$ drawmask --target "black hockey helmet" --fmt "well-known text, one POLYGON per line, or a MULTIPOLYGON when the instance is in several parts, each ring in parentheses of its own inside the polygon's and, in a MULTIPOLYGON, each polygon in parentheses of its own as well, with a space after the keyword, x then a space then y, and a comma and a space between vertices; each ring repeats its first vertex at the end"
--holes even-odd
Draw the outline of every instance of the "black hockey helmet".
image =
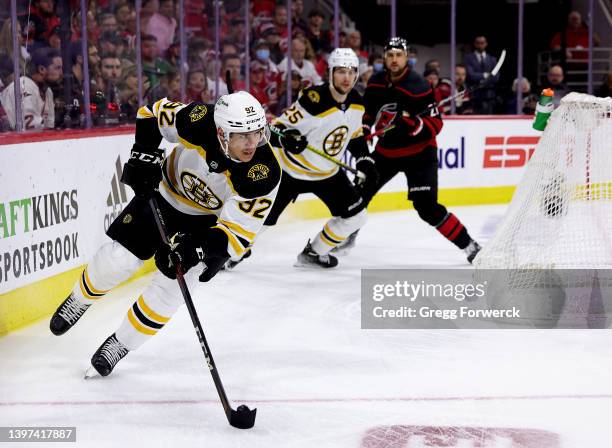
POLYGON ((391 37, 387 42, 384 47, 384 52, 386 52, 392 49, 397 49, 402 50, 408 53, 409 47, 407 40, 401 37, 391 37))

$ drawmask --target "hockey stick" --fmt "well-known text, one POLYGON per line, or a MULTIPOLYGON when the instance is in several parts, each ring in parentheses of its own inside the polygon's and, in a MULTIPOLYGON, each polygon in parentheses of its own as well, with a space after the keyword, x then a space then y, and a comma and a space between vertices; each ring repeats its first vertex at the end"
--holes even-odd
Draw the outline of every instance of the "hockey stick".
POLYGON ((232 83, 230 70, 226 70, 225 76, 226 86, 227 86, 228 94, 230 94, 234 93, 234 91, 232 83))
MULTIPOLYGON (((352 173, 362 181, 366 178, 365 174, 358 170, 345 163, 334 158, 323 151, 316 148, 308 144, 305 148, 311 151, 345 169, 352 173)), ((280 137, 285 137, 284 133, 277 127, 271 124, 270 123, 269 127, 271 131, 275 134, 280 137)))
MULTIPOLYGON (((415 116, 420 117, 431 112, 432 109, 438 108, 467 94, 485 87, 489 80, 498 74, 506 58, 506 50, 503 49, 496 65, 491 72, 489 77, 480 81, 479 84, 473 86, 444 99, 436 103, 432 104, 415 116)), ((366 142, 393 129, 397 126, 391 125, 366 136, 366 142)))
MULTIPOLYGON (((185 280, 183 270, 181 264, 176 264, 176 277, 204 354, 207 366, 211 374, 221 402, 230 425, 237 428, 244 429, 252 428, 255 423, 256 413, 257 409, 250 410, 246 405, 242 405, 238 406, 237 410, 232 409, 226 394, 205 336, 185 280)), ((160 235, 164 243, 170 245, 164 220, 160 209, 156 199, 152 197, 149 202, 160 235)))
MULTIPOLYGON (((347 170, 354 174, 361 182, 365 180, 365 174, 340 161, 337 160, 331 156, 324 152, 310 145, 307 145, 307 149, 334 163, 347 170)), ((231 81, 230 71, 228 69, 226 72, 226 82, 229 94, 233 93, 233 87, 231 81)), ((269 123, 269 127, 271 131, 280 137, 284 137, 282 131, 275 126, 269 123)))

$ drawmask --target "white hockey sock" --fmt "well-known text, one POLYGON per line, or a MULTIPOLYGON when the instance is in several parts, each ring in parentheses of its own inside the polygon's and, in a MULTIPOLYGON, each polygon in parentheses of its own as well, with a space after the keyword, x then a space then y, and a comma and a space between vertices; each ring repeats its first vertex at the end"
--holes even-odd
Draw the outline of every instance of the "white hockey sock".
POLYGON ((364 210, 349 218, 334 217, 328 221, 320 232, 312 239, 311 244, 312 249, 319 255, 324 255, 328 253, 335 247, 346 239, 350 234, 359 229, 364 225, 367 218, 367 212, 364 210))
MULTIPOLYGON (((170 319, 184 302, 177 280, 169 279, 159 272, 157 272, 149 285, 128 311, 124 320, 116 333, 116 338, 130 350, 135 350, 156 334, 170 319)), ((193 291, 193 287, 198 281, 198 276, 201 270, 192 269, 185 276, 189 289, 193 291)))
POLYGON ((73 294, 81 303, 91 304, 105 295, 109 290, 128 279, 142 266, 143 262, 126 249, 116 241, 112 241, 101 246, 92 259, 81 274, 78 281, 73 288, 73 294))

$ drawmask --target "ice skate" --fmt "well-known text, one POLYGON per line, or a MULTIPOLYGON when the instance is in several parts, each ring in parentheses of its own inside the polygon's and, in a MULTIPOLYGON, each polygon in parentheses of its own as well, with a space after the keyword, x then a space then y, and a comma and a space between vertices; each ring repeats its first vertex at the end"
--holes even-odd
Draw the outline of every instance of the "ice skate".
POLYGON ((338 265, 338 260, 335 256, 328 254, 324 255, 320 255, 314 252, 309 241, 303 251, 297 256, 297 261, 294 265, 295 267, 314 268, 332 268, 338 265))
POLYGON ((71 293, 59 307, 53 315, 50 321, 50 329, 53 334, 58 336, 65 333, 74 326, 76 322, 80 319, 87 309, 89 308, 90 304, 85 304, 81 302, 71 293))

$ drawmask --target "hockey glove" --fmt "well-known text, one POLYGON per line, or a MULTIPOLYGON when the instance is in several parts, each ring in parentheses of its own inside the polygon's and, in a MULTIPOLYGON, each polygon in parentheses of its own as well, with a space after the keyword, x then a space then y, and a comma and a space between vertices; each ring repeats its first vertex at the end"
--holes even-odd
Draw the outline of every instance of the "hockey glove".
POLYGON ((369 125, 363 124, 362 126, 362 130, 364 137, 367 140, 365 141, 370 140, 371 128, 369 125))
POLYGON ((194 240, 192 236, 188 234, 176 233, 171 240, 171 246, 164 245, 155 253, 155 263, 158 269, 167 277, 172 279, 176 279, 176 266, 180 264, 183 274, 199 263, 204 260, 204 250, 200 243, 194 240))
POLYGON ((422 131, 423 127, 423 122, 421 118, 417 116, 413 117, 407 112, 404 111, 400 114, 399 112, 395 120, 396 130, 403 133, 407 133, 411 136, 416 136, 422 131))
POLYGON ((360 178, 356 177, 357 184, 360 188, 369 190, 376 187, 379 181, 379 174, 374 161, 370 156, 364 156, 357 159, 356 164, 356 169, 361 172, 365 174, 365 179, 360 178))
POLYGON ((121 182, 130 186, 133 190, 136 196, 146 199, 151 197, 154 191, 158 186, 162 178, 162 173, 161 169, 164 153, 162 149, 147 147, 135 143, 132 149, 130 159, 124 164, 121 182))
POLYGON ((307 147, 308 143, 305 137, 301 134, 299 130, 295 129, 288 129, 284 131, 284 136, 280 138, 280 142, 285 150, 294 154, 298 154, 302 152, 307 147))

